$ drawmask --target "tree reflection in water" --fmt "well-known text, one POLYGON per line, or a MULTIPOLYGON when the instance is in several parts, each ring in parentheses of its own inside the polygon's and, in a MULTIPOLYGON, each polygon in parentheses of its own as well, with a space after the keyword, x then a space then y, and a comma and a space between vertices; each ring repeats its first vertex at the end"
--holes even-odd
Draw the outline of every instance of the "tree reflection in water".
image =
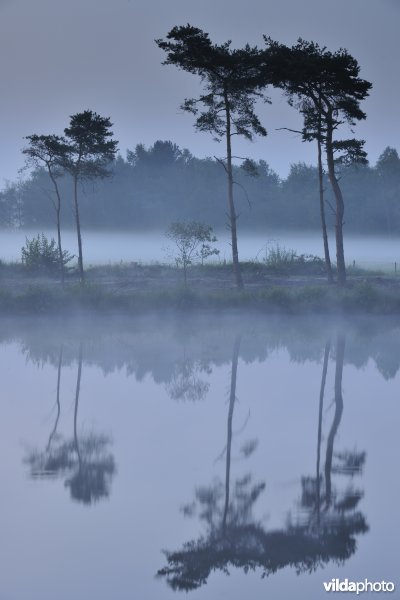
POLYGON ((63 477, 73 499, 88 505, 108 497, 110 493, 111 482, 116 470, 113 455, 107 451, 111 441, 108 436, 94 433, 78 434, 78 412, 83 361, 82 342, 79 346, 77 378, 74 407, 74 434, 72 439, 65 440, 56 433, 61 411, 60 398, 60 388, 62 364, 62 347, 59 356, 57 383, 57 413, 56 420, 49 438, 45 451, 31 451, 23 462, 29 465, 31 476, 35 478, 48 478, 63 477))
MULTIPOLYGON (((167 565, 158 571, 158 577, 164 577, 173 590, 191 591, 205 584, 212 571, 228 572, 228 567, 237 567, 247 571, 260 568, 264 577, 288 566, 295 568, 297 572, 311 571, 331 561, 343 564, 356 550, 356 535, 368 531, 363 513, 355 511, 362 494, 349 488, 342 496, 334 490, 332 484, 332 473, 353 474, 361 472, 365 454, 344 452, 336 454, 337 464, 332 466, 334 442, 343 413, 342 379, 345 343, 344 336, 339 334, 336 341, 335 396, 335 414, 328 438, 323 479, 320 473, 323 401, 330 346, 326 343, 319 406, 317 457, 317 478, 302 478, 301 514, 296 520, 290 519, 285 528, 274 531, 266 531, 261 523, 255 520, 252 509, 266 487, 264 482, 254 484, 250 474, 236 481, 232 487, 230 479, 233 411, 236 397, 236 382, 240 341, 239 336, 235 339, 233 351, 227 433, 225 482, 216 482, 211 486, 198 489, 195 494, 195 501, 184 510, 187 515, 197 514, 206 525, 206 533, 198 539, 187 542, 180 551, 165 551, 167 565)), ((256 448, 252 443, 251 450, 256 448)))
POLYGON ((166 386, 166 390, 171 399, 176 400, 196 401, 203 400, 207 394, 210 386, 208 382, 202 380, 197 374, 203 371, 209 374, 210 370, 206 365, 202 365, 199 361, 195 361, 187 357, 185 353, 183 359, 176 364, 173 371, 170 382, 166 386))

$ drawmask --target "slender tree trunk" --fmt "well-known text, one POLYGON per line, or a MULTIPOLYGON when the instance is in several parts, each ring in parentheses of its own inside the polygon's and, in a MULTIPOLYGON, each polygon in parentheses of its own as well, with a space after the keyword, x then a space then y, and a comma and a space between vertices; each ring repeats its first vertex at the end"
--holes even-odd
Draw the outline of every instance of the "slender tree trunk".
POLYGON ((231 456, 232 434, 232 427, 234 406, 236 398, 236 391, 237 371, 240 345, 241 339, 240 335, 237 335, 234 342, 232 361, 230 396, 227 431, 226 462, 225 487, 225 500, 222 527, 223 535, 225 532, 229 507, 230 493, 230 476, 231 456))
POLYGON ((336 219, 335 225, 336 237, 337 278, 338 284, 342 286, 346 284, 346 271, 344 255, 343 234, 344 203, 341 189, 336 177, 333 152, 333 134, 332 117, 328 116, 327 121, 326 152, 329 178, 333 190, 336 202, 336 209, 335 213, 336 219))
POLYGON ((187 264, 184 258, 183 262, 183 266, 184 282, 184 286, 187 287, 187 264))
POLYGON ((320 525, 321 488, 320 467, 322 431, 322 422, 323 406, 327 373, 330 350, 330 340, 328 340, 325 347, 323 367, 320 390, 319 403, 318 425, 317 446, 316 481, 317 521, 318 529, 320 525))
POLYGON ((238 289, 242 290, 244 286, 239 263, 237 240, 237 217, 234 204, 233 195, 233 183, 232 160, 231 137, 231 120, 228 93, 224 92, 224 97, 226 117, 226 134, 227 156, 227 167, 228 189, 228 196, 229 218, 231 234, 232 252, 233 266, 235 277, 236 285, 238 289))
POLYGON ((80 280, 81 284, 85 283, 84 282, 83 257, 82 248, 82 242, 80 225, 80 221, 78 199, 78 179, 77 175, 74 175, 74 207, 76 224, 78 244, 78 264, 80 280))
POLYGON ((319 189, 319 193, 320 211, 322 231, 324 248, 325 264, 327 275, 328 282, 331 283, 333 282, 333 277, 329 249, 328 237, 326 224, 325 211, 324 196, 323 177, 322 154, 321 141, 318 137, 317 141, 318 149, 318 167, 319 189))
POLYGON ((62 285, 64 286, 65 276, 65 271, 64 267, 62 247, 61 236, 61 222, 60 218, 61 212, 61 198, 57 182, 51 171, 50 167, 48 170, 49 174, 54 186, 57 200, 56 207, 57 230, 58 246, 59 259, 60 269, 60 277, 62 285))
POLYGON ((58 366, 57 375, 56 401, 57 407, 57 414, 54 426, 49 438, 47 446, 47 453, 50 450, 52 441, 54 437, 57 430, 61 410, 60 399, 60 392, 61 376, 62 364, 63 350, 63 346, 61 345, 60 349, 58 366))
POLYGON ((342 381, 345 343, 345 336, 342 334, 338 334, 336 344, 336 356, 335 379, 335 414, 327 442, 325 469, 326 495, 326 505, 327 509, 331 505, 332 497, 332 489, 331 478, 334 440, 341 421, 343 410, 342 381))
POLYGON ((82 363, 82 343, 81 341, 79 348, 78 370, 75 395, 74 420, 74 439, 75 447, 77 454, 78 458, 79 470, 81 470, 82 464, 81 456, 79 446, 77 427, 78 406, 79 402, 80 388, 81 383, 82 363))

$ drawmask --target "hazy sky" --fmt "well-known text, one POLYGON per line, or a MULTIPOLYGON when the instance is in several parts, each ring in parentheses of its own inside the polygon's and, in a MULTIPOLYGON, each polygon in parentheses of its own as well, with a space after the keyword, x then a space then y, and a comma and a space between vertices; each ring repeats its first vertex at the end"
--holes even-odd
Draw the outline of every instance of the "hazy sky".
MULTIPOLYGON (((122 155, 139 142, 149 145, 158 139, 170 139, 198 156, 224 155, 223 147, 213 142, 211 135, 194 132, 192 116, 180 112, 179 106, 183 99, 196 94, 200 90, 198 79, 171 66, 160 66, 165 54, 154 43, 155 38, 164 37, 172 26, 189 23, 207 31, 213 41, 222 42, 231 39, 233 46, 262 45, 262 34, 292 45, 299 36, 316 41, 332 50, 344 47, 357 58, 361 66, 361 76, 373 82, 371 97, 363 104, 369 118, 356 127, 356 136, 367 139, 366 147, 372 164, 387 145, 400 148, 398 28, 400 24, 400 0, 272 0, 200 0, 20 0, 0 0, 0 67, 1 75, 0 148, 0 188, 6 179, 14 180, 23 161, 20 151, 24 144, 23 137, 33 133, 63 133, 71 114, 88 108, 112 119, 122 155)), ((269 136, 251 143, 236 141, 235 153, 264 159, 282 176, 286 176, 291 163, 301 160, 315 164, 315 151, 312 144, 302 144, 294 134, 275 130, 282 126, 298 128, 300 124, 296 113, 277 92, 272 92, 273 105, 261 105, 259 112, 269 136)))

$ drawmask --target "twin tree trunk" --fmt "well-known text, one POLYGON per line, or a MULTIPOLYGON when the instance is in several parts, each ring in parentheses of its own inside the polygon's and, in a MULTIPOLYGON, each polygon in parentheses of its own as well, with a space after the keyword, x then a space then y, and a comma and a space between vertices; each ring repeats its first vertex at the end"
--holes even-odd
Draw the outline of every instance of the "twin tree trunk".
POLYGON ((237 241, 237 229, 236 227, 237 217, 234 204, 233 195, 233 184, 232 161, 231 136, 231 119, 228 95, 225 91, 224 97, 226 117, 226 134, 227 156, 228 197, 229 217, 229 224, 231 233, 232 253, 233 267, 237 289, 243 290, 244 286, 239 263, 237 241))

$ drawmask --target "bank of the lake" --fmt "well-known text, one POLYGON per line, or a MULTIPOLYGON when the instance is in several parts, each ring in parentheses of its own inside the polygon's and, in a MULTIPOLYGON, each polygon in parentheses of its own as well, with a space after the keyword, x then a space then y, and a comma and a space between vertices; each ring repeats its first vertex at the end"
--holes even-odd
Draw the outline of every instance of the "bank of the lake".
POLYGON ((315 262, 291 265, 267 265, 261 262, 242 263, 242 269, 245 288, 240 291, 235 288, 231 265, 227 264, 197 266, 190 268, 186 285, 183 280, 182 269, 163 265, 143 265, 136 263, 124 263, 112 266, 98 266, 87 269, 84 285, 80 285, 76 271, 68 271, 64 288, 54 275, 28 272, 19 264, 3 264, 0 269, 0 314, 49 313, 60 314, 84 311, 107 313, 158 310, 163 311, 182 309, 189 311, 204 310, 249 309, 266 312, 296 314, 310 313, 329 314, 400 314, 400 278, 375 272, 349 268, 347 285, 341 288, 334 284, 328 284, 320 262, 315 262))

